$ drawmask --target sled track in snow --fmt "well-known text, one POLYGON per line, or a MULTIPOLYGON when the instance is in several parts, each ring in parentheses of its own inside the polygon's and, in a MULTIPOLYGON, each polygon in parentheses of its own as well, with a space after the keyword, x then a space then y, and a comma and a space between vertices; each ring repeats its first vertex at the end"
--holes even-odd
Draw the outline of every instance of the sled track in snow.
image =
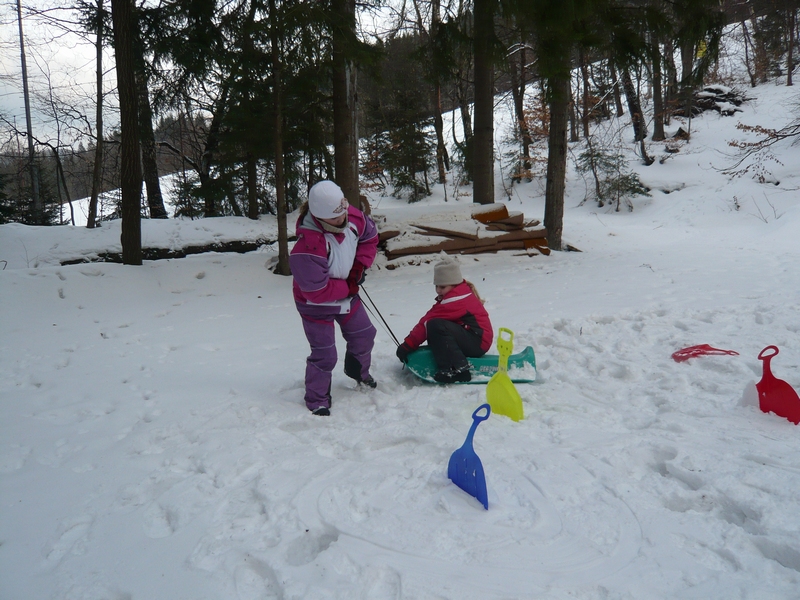
POLYGON ((448 482, 445 472, 410 471, 394 474, 372 470, 365 473, 358 462, 349 462, 319 473, 294 499, 301 521, 321 539, 336 543, 336 551, 347 555, 358 564, 395 564, 414 565, 405 572, 426 581, 448 582, 451 593, 461 591, 463 598, 479 592, 486 593, 528 594, 536 587, 544 588, 567 574, 574 585, 591 584, 620 570, 635 559, 641 547, 642 533, 638 520, 628 506, 597 479, 591 516, 578 522, 564 514, 534 479, 502 463, 493 463, 489 478, 489 510, 485 512, 478 502, 448 482), (502 588, 498 589, 496 576, 487 581, 485 569, 504 573, 502 588), (392 507, 403 505, 403 515, 414 514, 414 519, 394 517, 392 507))

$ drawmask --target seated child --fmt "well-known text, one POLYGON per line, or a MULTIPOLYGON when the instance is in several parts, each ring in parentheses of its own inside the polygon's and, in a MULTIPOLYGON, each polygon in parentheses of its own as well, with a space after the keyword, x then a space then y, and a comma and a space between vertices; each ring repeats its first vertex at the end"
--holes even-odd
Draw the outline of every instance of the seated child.
POLYGON ((434 265, 434 283, 437 295, 435 304, 423 317, 399 346, 395 355, 405 364, 409 353, 418 348, 426 339, 435 359, 438 369, 434 376, 435 380, 442 383, 467 382, 471 380, 468 357, 482 357, 492 345, 493 331, 488 314, 473 284, 463 278, 458 263, 448 257, 434 265))

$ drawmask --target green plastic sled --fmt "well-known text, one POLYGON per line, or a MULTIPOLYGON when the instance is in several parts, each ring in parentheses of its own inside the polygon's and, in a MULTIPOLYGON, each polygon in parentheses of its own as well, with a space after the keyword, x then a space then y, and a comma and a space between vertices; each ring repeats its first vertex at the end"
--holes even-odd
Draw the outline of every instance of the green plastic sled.
MULTIPOLYGON (((532 347, 528 346, 518 353, 508 357, 508 374, 513 383, 533 383, 536 378, 536 368, 534 351, 532 347)), ((433 376, 437 368, 432 352, 426 345, 409 354, 406 366, 414 375, 429 383, 439 383, 434 380, 433 376)), ((499 356, 487 354, 479 358, 469 358, 472 378, 469 384, 486 384, 498 370, 498 364, 499 356)))

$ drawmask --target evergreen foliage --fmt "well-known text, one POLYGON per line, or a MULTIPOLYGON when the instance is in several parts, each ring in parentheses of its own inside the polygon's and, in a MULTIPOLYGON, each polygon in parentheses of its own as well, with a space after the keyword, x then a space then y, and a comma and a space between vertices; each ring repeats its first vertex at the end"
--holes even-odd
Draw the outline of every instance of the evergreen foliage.
POLYGON ((629 211, 633 210, 631 199, 637 196, 650 196, 649 189, 644 186, 640 180, 638 175, 629 170, 627 161, 624 155, 617 149, 596 145, 595 141, 590 138, 585 148, 578 156, 576 160, 576 167, 581 172, 591 172, 594 180, 594 189, 589 195, 601 208, 607 204, 613 205, 618 212, 623 202, 627 206, 629 211))
POLYGON ((413 36, 399 36, 380 46, 384 57, 373 81, 364 86, 366 91, 362 100, 364 108, 366 130, 374 132, 368 137, 365 145, 368 150, 373 169, 384 171, 396 194, 405 195, 411 203, 431 194, 427 175, 434 163, 434 142, 432 128, 433 124, 425 81, 425 71, 418 60, 419 40, 413 36))

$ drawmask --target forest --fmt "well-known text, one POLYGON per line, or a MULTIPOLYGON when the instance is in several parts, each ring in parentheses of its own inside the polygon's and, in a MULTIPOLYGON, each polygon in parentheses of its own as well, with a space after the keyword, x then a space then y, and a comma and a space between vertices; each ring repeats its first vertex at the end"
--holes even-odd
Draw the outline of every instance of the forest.
MULTIPOLYGON (((0 221, 40 225, 70 224, 68 205, 78 198, 90 198, 88 228, 100 225, 96 205, 103 192, 114 191, 116 209, 104 218, 122 218, 123 262, 141 265, 141 218, 167 218, 161 177, 176 173, 175 216, 194 218, 234 215, 252 219, 266 213, 278 215, 281 257, 275 270, 288 275, 286 215, 303 203, 309 186, 322 179, 336 180, 351 203, 360 207, 364 191, 387 193, 416 202, 449 178, 471 185, 474 203, 496 202, 494 107, 499 94, 513 98, 517 152, 500 176, 510 184, 539 177, 546 182, 544 223, 549 248, 560 251, 565 177, 569 144, 582 143, 578 167, 593 175, 599 205, 638 191, 636 179, 604 180, 602 171, 615 161, 614 150, 592 135, 598 121, 629 114, 640 159, 651 163, 645 140, 662 141, 671 118, 701 112, 704 85, 721 83, 716 59, 726 35, 741 46, 752 87, 782 74, 790 86, 797 59, 798 7, 792 0, 430 0, 202 0, 76 0, 70 6, 17 2, 14 13, 22 75, 13 85, 24 89, 26 124, 0 112, 0 221), (80 100, 30 75, 41 63, 26 64, 26 32, 41 22, 81 38, 96 49, 95 97, 80 100), (31 123, 31 106, 48 117, 48 131, 35 131, 31 123), (444 114, 460 116, 455 139, 445 139, 444 114)), ((764 145, 777 133, 764 132, 764 145)))

